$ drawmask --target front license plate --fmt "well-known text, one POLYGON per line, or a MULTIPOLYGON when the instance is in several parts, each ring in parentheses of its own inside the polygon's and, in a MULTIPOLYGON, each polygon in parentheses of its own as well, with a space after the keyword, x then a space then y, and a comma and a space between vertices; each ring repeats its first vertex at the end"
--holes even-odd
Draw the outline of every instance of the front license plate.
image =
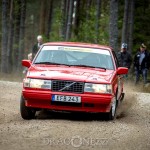
POLYGON ((56 101, 65 102, 80 103, 81 103, 81 97, 76 96, 72 96, 58 95, 52 95, 52 101, 56 101))

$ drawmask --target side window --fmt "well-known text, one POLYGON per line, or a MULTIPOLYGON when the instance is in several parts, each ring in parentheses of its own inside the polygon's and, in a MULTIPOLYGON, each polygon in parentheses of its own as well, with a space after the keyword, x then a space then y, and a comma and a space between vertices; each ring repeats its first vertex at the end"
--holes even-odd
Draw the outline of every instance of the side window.
POLYGON ((114 51, 112 51, 115 62, 117 69, 119 67, 119 63, 116 55, 114 51))

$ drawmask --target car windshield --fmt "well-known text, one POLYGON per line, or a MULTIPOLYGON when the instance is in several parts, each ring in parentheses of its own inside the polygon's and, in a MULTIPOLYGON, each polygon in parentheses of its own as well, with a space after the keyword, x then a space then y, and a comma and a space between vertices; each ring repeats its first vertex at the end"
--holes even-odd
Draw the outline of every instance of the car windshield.
POLYGON ((114 66, 113 64, 112 57, 109 51, 104 49, 87 48, 81 47, 76 47, 58 46, 43 46, 43 47, 37 56, 34 62, 34 64, 44 64, 51 65, 53 64, 58 65, 62 65, 73 66, 98 68, 114 70, 114 66))

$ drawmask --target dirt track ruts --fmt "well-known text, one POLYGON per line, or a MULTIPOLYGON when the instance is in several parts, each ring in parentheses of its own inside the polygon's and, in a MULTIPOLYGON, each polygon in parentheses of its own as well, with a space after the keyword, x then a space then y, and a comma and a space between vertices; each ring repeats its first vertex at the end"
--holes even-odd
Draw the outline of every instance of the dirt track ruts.
POLYGON ((20 115, 19 110, 19 103, 22 86, 22 84, 17 82, 0 81, 0 150, 28 150, 26 149, 35 150, 48 150, 55 150, 59 149, 64 150, 78 149, 85 150, 97 149, 112 150, 150 150, 150 93, 136 93, 132 86, 126 86, 126 96, 117 113, 117 119, 114 121, 105 121, 96 114, 85 114, 77 113, 77 114, 49 112, 41 112, 37 115, 37 119, 31 120, 23 120, 20 115))

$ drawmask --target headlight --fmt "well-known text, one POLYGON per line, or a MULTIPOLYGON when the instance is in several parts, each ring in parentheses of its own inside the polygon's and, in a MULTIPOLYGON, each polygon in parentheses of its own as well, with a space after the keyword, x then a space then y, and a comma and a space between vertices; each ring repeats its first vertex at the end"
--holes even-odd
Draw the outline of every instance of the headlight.
POLYGON ((35 88, 49 89, 51 89, 51 80, 46 80, 38 79, 34 79, 26 78, 24 81, 24 87, 35 88))
POLYGON ((112 86, 109 84, 99 84, 85 83, 84 92, 88 92, 101 93, 112 93, 112 86))

